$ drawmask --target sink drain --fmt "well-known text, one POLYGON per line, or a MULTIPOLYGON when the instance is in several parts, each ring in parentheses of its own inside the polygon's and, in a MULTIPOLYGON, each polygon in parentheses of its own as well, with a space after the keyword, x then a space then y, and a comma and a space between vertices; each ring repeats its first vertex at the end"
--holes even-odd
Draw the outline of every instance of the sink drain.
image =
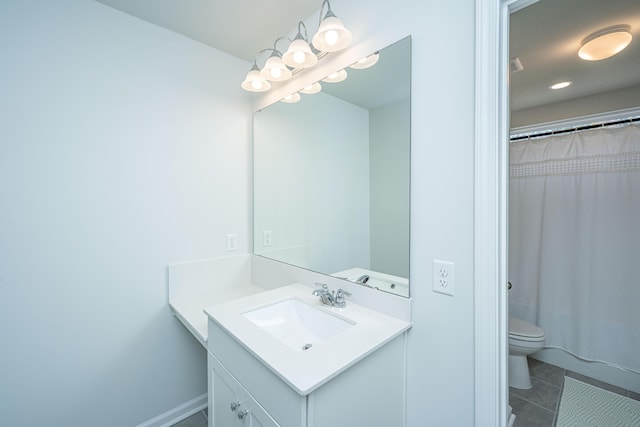
POLYGON ((312 347, 312 344, 310 343, 308 343, 302 346, 302 348, 303 352, 305 350, 307 350, 312 347))

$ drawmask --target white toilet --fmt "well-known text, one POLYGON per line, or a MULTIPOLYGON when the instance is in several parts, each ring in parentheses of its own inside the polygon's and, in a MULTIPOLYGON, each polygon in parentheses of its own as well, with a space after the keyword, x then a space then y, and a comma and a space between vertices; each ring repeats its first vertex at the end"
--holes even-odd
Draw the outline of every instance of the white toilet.
POLYGON ((532 387, 530 379, 527 356, 540 350, 544 347, 545 339, 544 331, 537 326, 523 320, 511 317, 509 319, 509 386, 520 389, 529 389, 532 387))

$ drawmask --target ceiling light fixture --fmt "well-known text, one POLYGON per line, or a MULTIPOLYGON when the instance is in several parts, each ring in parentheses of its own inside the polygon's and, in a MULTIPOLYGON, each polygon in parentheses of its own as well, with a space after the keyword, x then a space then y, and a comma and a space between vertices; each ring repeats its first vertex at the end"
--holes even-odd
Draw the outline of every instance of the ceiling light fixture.
POLYGON ((570 81, 563 81, 549 86, 549 89, 556 90, 562 89, 567 87, 571 85, 573 83, 570 81))
POLYGON ((583 60, 594 61, 602 60, 613 56, 620 52, 629 45, 632 39, 629 25, 615 25, 617 26, 608 27, 595 32, 586 37, 582 42, 578 54, 583 60))
MULTIPOLYGON (((284 81, 290 79, 296 71, 314 66, 319 58, 330 52, 334 52, 344 49, 351 43, 352 35, 335 15, 332 10, 328 0, 323 0, 319 14, 319 26, 318 30, 312 39, 312 44, 309 43, 307 29, 303 21, 299 21, 297 34, 293 41, 283 36, 275 40, 273 48, 261 50, 256 56, 252 67, 241 85, 243 89, 253 92, 266 92, 272 87, 269 81, 284 81), (271 53, 261 70, 257 65, 258 57, 265 52, 271 53), (290 44, 283 55, 276 46, 280 40, 289 40, 290 44), (322 15, 326 4, 326 14, 322 15)), ((346 78, 346 70, 343 79, 346 78)))

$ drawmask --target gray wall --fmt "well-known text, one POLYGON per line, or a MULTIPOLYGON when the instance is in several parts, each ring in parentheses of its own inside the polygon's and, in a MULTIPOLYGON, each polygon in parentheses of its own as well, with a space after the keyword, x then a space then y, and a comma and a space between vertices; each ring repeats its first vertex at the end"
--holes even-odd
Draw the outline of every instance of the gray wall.
POLYGON ((634 86, 628 88, 592 95, 571 100, 547 105, 514 111, 511 114, 511 126, 512 128, 550 122, 551 121, 561 120, 631 108, 640 106, 640 86, 634 86))
POLYGON ((370 165, 371 193, 370 210, 371 232, 371 270, 409 278, 409 219, 410 197, 409 189, 410 175, 410 99, 406 100, 370 111, 370 165))
POLYGON ((69 0, 64 2, 7 0, 0 2, 0 51, 4 60, 0 70, 0 280, 0 426, 133 426, 206 392, 205 351, 171 313, 167 305, 167 263, 225 255, 225 233, 240 235, 240 251, 247 252, 249 228, 249 161, 250 100, 238 86, 248 67, 247 63, 94 2, 83 0, 69 0))

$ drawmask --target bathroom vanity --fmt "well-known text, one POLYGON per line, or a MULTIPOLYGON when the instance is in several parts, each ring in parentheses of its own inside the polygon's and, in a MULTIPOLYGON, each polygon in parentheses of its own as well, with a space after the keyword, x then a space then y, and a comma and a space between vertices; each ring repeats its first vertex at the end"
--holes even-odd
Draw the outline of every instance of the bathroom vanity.
POLYGON ((312 293, 313 289, 298 283, 216 305, 205 310, 209 317, 208 334, 208 374, 209 424, 216 427, 239 426, 344 427, 360 425, 400 426, 404 424, 404 349, 405 331, 409 329, 410 323, 348 302, 344 310, 325 306, 312 293), (275 322, 288 322, 291 311, 268 313, 255 323, 248 314, 267 310, 292 301, 310 310, 309 318, 302 312, 302 323, 310 322, 321 327, 327 322, 326 316, 335 317, 346 324, 344 329, 331 331, 322 336, 322 331, 307 332, 304 325, 294 327, 302 333, 288 333, 282 338, 277 338, 277 333, 269 330, 275 322), (299 346, 293 342, 301 339, 299 346))

